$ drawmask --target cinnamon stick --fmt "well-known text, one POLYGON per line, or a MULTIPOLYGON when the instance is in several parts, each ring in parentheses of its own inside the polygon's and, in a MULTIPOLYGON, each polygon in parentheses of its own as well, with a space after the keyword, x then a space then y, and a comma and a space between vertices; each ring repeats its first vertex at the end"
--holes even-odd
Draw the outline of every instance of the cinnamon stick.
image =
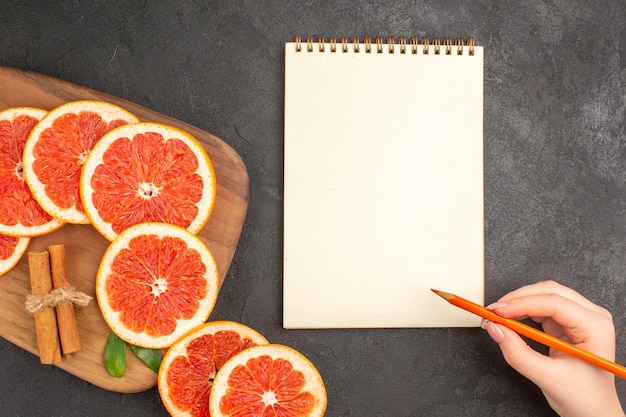
MULTIPOLYGON (((66 302, 56 306, 56 312, 59 335, 63 354, 66 358, 70 358, 72 353, 79 351, 81 347, 74 307, 71 302, 66 302)), ((47 247, 50 255, 50 260, 52 275, 52 281, 55 289, 70 286, 70 282, 67 267, 65 249, 63 243, 47 247)))
MULTIPOLYGON (((55 312, 52 308, 46 307, 34 313, 37 343, 39 351, 40 361, 43 364, 53 364, 61 361, 61 352, 59 342, 56 317, 55 312)), ((46 250, 42 252, 29 252, 28 257, 30 276, 31 290, 33 294, 46 295, 52 290, 52 285, 49 258, 49 254, 46 250)))

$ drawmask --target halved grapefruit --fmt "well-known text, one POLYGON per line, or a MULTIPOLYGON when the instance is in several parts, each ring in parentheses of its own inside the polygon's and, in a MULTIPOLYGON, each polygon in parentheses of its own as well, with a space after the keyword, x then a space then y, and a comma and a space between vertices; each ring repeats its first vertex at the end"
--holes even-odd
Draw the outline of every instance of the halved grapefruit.
POLYGON ((258 332, 240 323, 229 321, 215 321, 206 323, 188 332, 173 344, 164 357, 159 370, 158 379, 158 388, 163 404, 172 416, 200 417, 209 416, 209 393, 216 374, 226 361, 239 352, 252 346, 268 344, 267 340, 258 332))
POLYGON ((3 235, 0 234, 0 276, 3 275, 9 271, 18 263, 25 252, 31 239, 27 237, 18 237, 3 235))
POLYGON ((327 396, 323 381, 315 366, 302 354, 286 345, 270 344, 248 348, 235 355, 224 364, 214 379, 209 401, 211 417, 233 417, 237 416, 256 417, 274 416, 289 417, 320 417, 324 415, 327 404, 327 396))
POLYGON ((205 322, 213 309, 219 289, 219 276, 215 260, 206 245, 195 235, 180 227, 165 223, 140 223, 125 230, 110 245, 103 256, 96 278, 96 295, 102 315, 112 331, 128 343, 149 348, 167 348, 185 332, 205 322))
POLYGON ((44 210, 52 216, 68 223, 89 223, 80 200, 79 182, 82 166, 89 152, 96 142, 108 131, 122 125, 139 122, 138 118, 123 108, 106 102, 91 100, 79 100, 66 103, 50 111, 32 130, 25 144, 23 158, 24 176, 35 198, 44 210))
POLYGON ((106 134, 93 148, 86 161, 80 181, 81 196, 87 215, 94 227, 109 240, 113 240, 122 231, 135 224, 143 222, 163 222, 175 224, 197 234, 205 224, 212 211, 216 194, 216 183, 214 169, 203 147, 193 136, 182 130, 165 124, 145 122, 121 127, 106 134))
POLYGON ((58 229, 65 224, 61 221, 52 217, 42 209, 32 195, 28 186, 24 180, 22 160, 24 145, 33 127, 47 114, 46 110, 30 107, 16 107, 0 111, 0 233, 13 236, 30 237, 46 234, 58 229))

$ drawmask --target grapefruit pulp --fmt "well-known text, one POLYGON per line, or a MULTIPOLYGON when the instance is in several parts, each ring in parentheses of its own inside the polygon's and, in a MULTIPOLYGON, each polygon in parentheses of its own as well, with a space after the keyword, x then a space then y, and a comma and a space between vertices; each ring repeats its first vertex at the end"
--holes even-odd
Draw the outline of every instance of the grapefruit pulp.
POLYGON ((18 237, 3 235, 0 234, 0 276, 3 275, 14 267, 18 263, 28 246, 30 238, 26 237, 18 237))
POLYGON ((44 210, 52 216, 68 223, 89 223, 80 200, 79 181, 83 163, 94 144, 108 131, 122 125, 139 121, 136 117, 121 107, 106 102, 91 100, 80 100, 66 103, 53 109, 35 125, 25 144, 23 158, 24 176, 35 198, 44 210))
POLYGON ((256 417, 274 416, 289 417, 320 417, 324 415, 327 404, 326 391, 321 376, 313 364, 299 352, 287 346, 274 344, 251 347, 242 351, 228 360, 215 377, 210 395, 210 416, 215 417, 233 417, 237 416, 256 417))
POLYGON ((61 221, 54 218, 44 211, 33 197, 29 188, 24 179, 22 157, 25 143, 33 127, 48 113, 44 109, 29 107, 16 107, 0 111, 0 233, 13 236, 30 237, 46 234, 58 229, 65 224, 61 221))
POLYGON ((180 227, 165 223, 140 223, 125 230, 109 245, 101 261, 96 278, 96 296, 102 315, 112 331, 128 343, 148 348, 166 348, 187 331, 205 322, 213 309, 219 289, 219 276, 215 260, 206 245, 195 235, 180 227))
POLYGON ((91 151, 85 164, 80 182, 81 197, 88 217, 95 228, 109 240, 113 240, 121 232, 132 225, 143 222, 167 222, 187 229, 193 233, 198 233, 208 220, 212 210, 216 194, 215 174, 211 163, 201 144, 188 133, 172 126, 156 123, 145 122, 121 127, 104 135, 91 151))
POLYGON ((170 348, 164 357, 159 370, 158 381, 158 390, 163 403, 172 416, 182 416, 201 417, 209 415, 209 394, 215 375, 228 359, 243 350, 252 346, 268 344, 267 340, 260 334, 254 330, 242 324, 229 321, 217 321, 206 323, 190 331, 175 342, 170 348))

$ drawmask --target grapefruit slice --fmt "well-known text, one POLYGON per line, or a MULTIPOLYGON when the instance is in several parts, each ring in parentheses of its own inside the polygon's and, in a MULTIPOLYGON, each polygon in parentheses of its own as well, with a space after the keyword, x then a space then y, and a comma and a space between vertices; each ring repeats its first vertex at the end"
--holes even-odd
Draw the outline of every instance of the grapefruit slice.
POLYGON ((31 239, 27 237, 18 237, 3 235, 0 234, 0 276, 3 275, 9 271, 18 263, 25 252, 31 239))
POLYGON ((82 166, 89 152, 96 142, 108 131, 122 125, 139 121, 136 117, 121 107, 106 102, 90 100, 80 100, 66 103, 52 110, 33 128, 25 144, 23 158, 24 176, 36 200, 47 213, 65 222, 83 224, 90 223, 82 207, 79 190, 79 182, 82 166))
POLYGON ((327 404, 326 391, 321 376, 313 364, 299 352, 285 345, 270 344, 248 348, 235 355, 224 364, 215 377, 210 394, 210 416, 215 417, 231 417, 240 416, 253 417, 270 416, 293 417, 320 417, 324 415, 327 404))
POLYGON ((86 213, 92 224, 102 235, 111 240, 128 227, 141 222, 164 222, 174 224, 187 229, 193 233, 199 232, 208 220, 214 205, 216 193, 216 183, 214 169, 202 145, 187 132, 165 124, 144 122, 121 127, 108 133, 95 145, 86 161, 80 181, 80 190, 86 213))
POLYGON ((6 235, 28 237, 38 236, 49 233, 62 227, 65 223, 54 218, 44 211, 33 197, 24 179, 22 157, 25 142, 34 126, 48 113, 44 109, 30 107, 17 107, 0 111, 0 233, 6 235))
POLYGON ((195 235, 180 227, 165 223, 141 223, 125 230, 110 244, 103 257, 96 278, 96 295, 102 315, 112 331, 128 343, 148 348, 167 348, 184 333, 206 321, 215 304, 219 288, 219 276, 215 260, 206 245, 195 235))
POLYGON ((158 388, 160 396, 165 407, 172 416, 201 417, 209 415, 209 394, 213 380, 217 372, 231 356, 249 347, 268 344, 268 340, 256 331, 242 324, 230 321, 217 321, 206 323, 188 332, 173 344, 164 357, 159 370, 158 379, 158 388))

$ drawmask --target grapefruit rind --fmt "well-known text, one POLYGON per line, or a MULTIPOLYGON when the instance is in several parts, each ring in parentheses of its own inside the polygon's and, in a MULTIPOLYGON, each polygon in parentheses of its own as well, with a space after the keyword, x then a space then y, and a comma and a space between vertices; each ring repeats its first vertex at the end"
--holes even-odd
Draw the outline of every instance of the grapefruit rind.
MULTIPOLYGON (((32 237, 39 236, 50 233, 62 227, 66 224, 57 218, 52 217, 48 222, 36 225, 24 225, 17 218, 15 223, 11 224, 0 223, 0 234, 18 237, 32 237)), ((49 112, 41 108, 25 107, 18 107, 8 108, 0 111, 0 120, 6 120, 13 123, 17 116, 29 116, 39 121, 49 112)), ((23 195, 16 198, 24 199, 23 195)), ((20 162, 22 156, 20 154, 20 162)), ((16 217, 19 214, 15 213, 16 217)), ((25 188, 30 191, 28 187, 25 188)))
POLYGON ((109 328, 123 340, 134 345, 154 349, 167 348, 188 331, 203 323, 207 320, 215 305, 219 289, 219 275, 216 262, 208 247, 197 236, 182 228, 171 224, 150 222, 137 224, 123 231, 109 246, 104 254, 97 272, 95 287, 98 304, 103 317, 109 328), (182 239, 189 249, 197 250, 206 268, 204 275, 206 282, 206 294, 204 298, 198 301, 198 308, 192 317, 188 319, 181 318, 176 320, 176 328, 171 334, 156 336, 149 335, 144 332, 136 332, 126 326, 120 319, 121 313, 113 310, 109 302, 109 298, 106 288, 106 283, 112 271, 112 265, 115 257, 122 249, 126 249, 132 239, 144 235, 154 235, 160 238, 171 237, 182 239))
POLYGON ((0 119, 2 120, 13 119, 17 116, 22 115, 28 115, 37 119, 40 120, 48 113, 48 111, 37 107, 22 106, 20 107, 13 107, 0 110, 0 119))
POLYGON ((30 241, 30 238, 26 237, 17 237, 18 242, 11 256, 5 259, 0 259, 0 276, 4 275, 17 265, 22 257, 26 251, 30 241))
POLYGON ((158 391, 163 404, 171 416, 188 416, 187 410, 180 410, 174 403, 170 395, 170 389, 167 380, 167 376, 170 366, 174 359, 180 356, 187 356, 187 348, 190 342, 205 335, 214 335, 221 331, 232 331, 238 333, 242 339, 245 338, 250 340, 256 345, 265 345, 270 343, 265 337, 255 330, 238 322, 228 321, 211 321, 190 330, 172 344, 163 358, 158 374, 158 391))
MULTIPOLYGON (((25 179, 33 195, 43 209, 52 216, 67 223, 82 224, 88 224, 89 220, 84 212, 79 210, 75 207, 64 208, 57 205, 46 193, 46 185, 40 179, 33 169, 35 160, 34 149, 42 133, 47 129, 52 127, 54 121, 60 117, 68 114, 86 112, 95 112, 108 123, 114 120, 123 120, 130 124, 140 122, 137 117, 123 108, 108 102, 93 100, 77 100, 65 103, 49 111, 32 130, 25 144, 23 160, 25 179)), ((77 160, 80 155, 76 155, 77 160)))
POLYGON ((211 417, 229 417, 229 415, 223 414, 220 408, 220 403, 222 398, 233 389, 229 384, 229 378, 233 370, 240 365, 245 365, 250 359, 268 356, 274 360, 279 359, 284 359, 291 363, 294 371, 300 372, 304 375, 305 383, 300 392, 308 391, 314 396, 314 404, 310 413, 305 415, 308 417, 320 417, 324 416, 327 405, 327 395, 323 380, 320 374, 316 368, 306 357, 296 350, 290 347, 279 344, 269 344, 265 345, 255 346, 242 351, 232 357, 224 364, 215 377, 211 391, 209 400, 211 417))
MULTIPOLYGON (((86 214, 91 224, 108 240, 114 240, 118 233, 113 229, 112 224, 103 219, 93 201, 94 190, 91 184, 97 168, 104 164, 103 160, 105 153, 114 141, 121 138, 129 138, 132 142, 137 134, 156 133, 162 136, 165 142, 171 139, 177 139, 186 144, 198 160, 198 167, 195 173, 199 175, 203 183, 203 192, 200 201, 195 204, 197 208, 197 215, 186 228, 192 233, 197 234, 206 224, 214 208, 216 196, 216 178, 214 169, 209 157, 200 142, 189 133, 181 129, 161 123, 149 122, 143 122, 118 127, 105 134, 92 149, 85 162, 80 181, 80 192, 86 214)), ((114 207, 117 213, 123 213, 125 206, 114 207)), ((147 221, 167 221, 164 219, 152 219, 147 221)), ((137 184, 138 191, 141 184, 137 184)))

